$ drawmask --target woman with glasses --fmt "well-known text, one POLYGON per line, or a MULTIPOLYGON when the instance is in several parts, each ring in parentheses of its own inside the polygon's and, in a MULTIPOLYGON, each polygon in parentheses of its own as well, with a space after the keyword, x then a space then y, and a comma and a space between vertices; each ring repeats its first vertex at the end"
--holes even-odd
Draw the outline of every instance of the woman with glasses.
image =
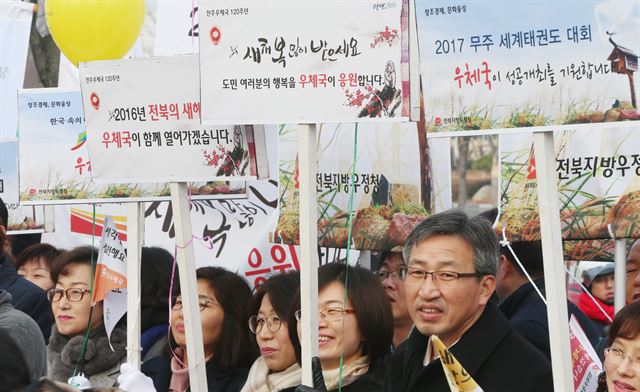
POLYGON ((252 300, 249 305, 249 309, 252 315, 249 319, 249 328, 255 335, 261 356, 254 362, 242 392, 275 392, 292 391, 301 383, 301 369, 296 360, 296 354, 292 343, 289 337, 287 319, 290 313, 295 295, 299 287, 299 273, 291 272, 270 277, 264 284, 257 288, 252 300))
MULTIPOLYGON (((251 297, 251 290, 243 278, 223 268, 215 267, 203 267, 196 270, 197 283, 208 390, 214 392, 239 392, 245 382, 250 366, 257 356, 255 343, 246 324, 248 318, 247 305, 251 297)), ((182 299, 179 295, 173 302, 170 324, 171 335, 169 356, 153 358, 142 365, 141 371, 151 378, 158 392, 184 392, 190 390, 188 367, 189 361, 186 348, 185 323, 183 315, 182 299)))
POLYGON ((124 318, 111 332, 110 347, 103 321, 103 304, 100 302, 91 307, 92 275, 93 269, 91 264, 97 262, 98 250, 92 247, 78 247, 68 252, 64 252, 53 262, 52 277, 55 286, 46 292, 51 303, 55 321, 47 348, 48 377, 54 381, 66 382, 73 376, 84 374, 94 388, 103 387, 114 387, 119 373, 120 364, 126 360, 126 328, 123 324, 124 318))
MULTIPOLYGON (((393 322, 389 301, 377 278, 369 270, 359 267, 351 267, 341 263, 330 263, 320 267, 318 271, 319 292, 318 299, 319 356, 326 385, 328 391, 356 392, 361 391, 371 392, 382 391, 384 374, 383 357, 388 353, 391 346, 393 334, 393 322)), ((289 333, 296 348, 296 355, 300 361, 300 346, 298 334, 305 334, 299 328, 301 313, 297 296, 295 318, 289 323, 289 333)))
POLYGON ((609 347, 605 349, 604 372, 599 376, 597 392, 640 391, 640 300, 623 307, 615 316, 610 328, 609 347))

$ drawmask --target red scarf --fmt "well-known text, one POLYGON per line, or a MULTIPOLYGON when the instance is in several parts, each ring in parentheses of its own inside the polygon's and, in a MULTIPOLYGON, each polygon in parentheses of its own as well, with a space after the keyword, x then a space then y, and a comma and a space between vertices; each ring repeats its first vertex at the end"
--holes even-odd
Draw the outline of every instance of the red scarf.
POLYGON ((614 305, 608 305, 599 299, 595 297, 591 298, 589 295, 584 292, 582 292, 579 297, 579 303, 578 305, 580 310, 591 319, 607 324, 611 324, 611 320, 607 319, 606 317, 598 307, 593 301, 594 299, 612 320, 614 316, 614 305))

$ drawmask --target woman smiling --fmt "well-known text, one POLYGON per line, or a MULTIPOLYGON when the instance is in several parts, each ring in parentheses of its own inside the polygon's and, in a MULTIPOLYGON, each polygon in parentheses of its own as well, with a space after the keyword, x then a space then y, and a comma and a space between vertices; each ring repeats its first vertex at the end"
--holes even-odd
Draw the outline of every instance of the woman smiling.
MULTIPOLYGON (((321 266, 318 271, 319 291, 318 297, 319 311, 318 323, 319 343, 319 356, 326 385, 328 391, 359 392, 374 392, 383 390, 383 377, 384 373, 383 358, 389 351, 392 342, 393 330, 391 308, 385 293, 377 278, 369 270, 359 267, 351 267, 341 263, 332 263, 321 266)), ((289 333, 296 348, 296 355, 300 358, 298 334, 303 334, 295 320, 300 320, 301 311, 297 310, 289 326, 289 333)))

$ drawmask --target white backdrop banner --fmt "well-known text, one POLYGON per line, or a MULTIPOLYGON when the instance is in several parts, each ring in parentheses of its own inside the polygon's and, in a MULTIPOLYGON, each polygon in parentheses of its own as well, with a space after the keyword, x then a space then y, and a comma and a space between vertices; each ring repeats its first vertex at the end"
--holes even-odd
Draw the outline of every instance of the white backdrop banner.
POLYGON ((203 123, 226 124, 253 124, 339 122, 394 120, 399 122, 402 112, 401 35, 400 17, 402 5, 401 0, 379 1, 348 0, 337 2, 317 1, 220 1, 208 0, 199 2, 199 20, 203 123))

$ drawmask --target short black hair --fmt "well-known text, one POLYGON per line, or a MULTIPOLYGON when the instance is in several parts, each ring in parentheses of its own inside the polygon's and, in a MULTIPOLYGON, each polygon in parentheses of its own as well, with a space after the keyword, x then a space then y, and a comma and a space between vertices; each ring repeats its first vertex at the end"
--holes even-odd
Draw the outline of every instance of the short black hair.
MULTIPOLYGON (((143 332, 152 326, 166 324, 169 322, 169 287, 170 289, 174 257, 171 253, 164 249, 159 247, 142 247, 141 252, 141 328, 143 332)), ((178 271, 176 267, 174 278, 174 292, 179 292, 179 284, 178 271)))
POLYGON ((26 234, 13 234, 11 237, 11 250, 12 256, 17 257, 23 251, 30 246, 41 243, 41 233, 28 233, 26 234))
POLYGON ((270 277, 256 289, 252 299, 249 303, 248 311, 250 316, 258 313, 260 306, 265 295, 268 295, 271 304, 274 310, 281 320, 286 321, 290 315, 293 302, 296 293, 299 289, 300 285, 300 274, 296 271, 274 275, 270 277))
MULTIPOLYGON (((393 337, 393 321, 390 303, 378 279, 367 269, 358 266, 354 267, 338 262, 322 265, 318 270, 318 285, 320 291, 333 282, 338 282, 344 285, 346 280, 346 287, 347 295, 354 309, 359 328, 363 338, 363 354, 368 355, 370 363, 376 363, 389 353, 393 337)), ((289 317, 289 335, 295 349, 298 362, 301 362, 300 342, 297 335, 297 325, 293 311, 289 317)), ((299 290, 296 296, 295 310, 300 308, 300 295, 299 290)))
POLYGON ((83 264, 91 266, 97 262, 98 255, 99 253, 97 248, 89 246, 80 246, 69 251, 61 252, 59 256, 53 261, 51 272, 51 277, 54 283, 57 283, 60 275, 65 276, 68 272, 68 266, 75 264, 83 264))
POLYGON ((479 216, 469 218, 463 211, 452 209, 428 217, 414 228, 406 239, 403 251, 403 260, 409 265, 413 247, 417 244, 431 236, 441 235, 452 236, 458 236, 465 240, 473 249, 473 261, 475 272, 495 276, 499 257, 499 242, 497 236, 487 218, 479 216))
MULTIPOLYGON (((542 276, 544 271, 542 246, 541 241, 518 241, 510 244, 514 252, 526 270, 533 278, 542 276)), ((500 251, 515 268, 523 277, 525 275, 510 251, 506 246, 501 246, 500 251)))
POLYGON ((55 247, 49 244, 45 243, 38 244, 34 244, 28 247, 21 252, 20 252, 15 261, 15 268, 18 269, 28 262, 32 260, 36 260, 42 258, 49 268, 51 272, 51 270, 54 260, 58 257, 61 252, 55 247))
POLYGON ((250 367, 259 354, 256 342, 249 329, 247 305, 252 297, 252 293, 248 284, 243 278, 232 272, 221 267, 203 267, 196 270, 197 280, 202 280, 207 282, 224 312, 224 319, 219 340, 216 346, 211 360, 219 369, 226 370, 242 367, 250 367))

